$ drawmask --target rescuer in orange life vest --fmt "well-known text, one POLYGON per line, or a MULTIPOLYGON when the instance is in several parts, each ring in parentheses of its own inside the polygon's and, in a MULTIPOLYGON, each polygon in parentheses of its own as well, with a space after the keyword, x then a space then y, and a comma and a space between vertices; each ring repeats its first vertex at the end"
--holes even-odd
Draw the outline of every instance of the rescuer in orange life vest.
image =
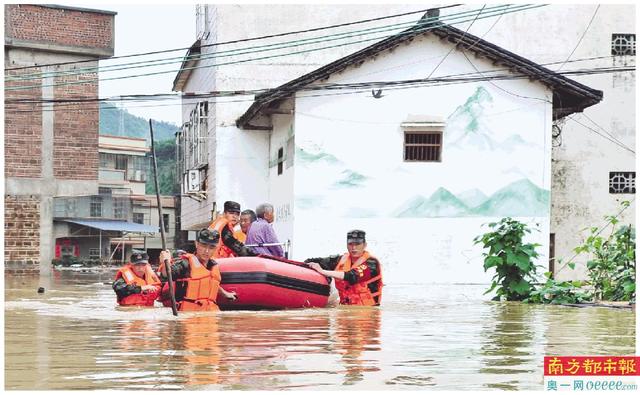
POLYGON ((377 306, 381 303, 382 279, 382 270, 378 259, 370 255, 366 248, 365 232, 361 230, 352 230, 347 233, 347 244, 348 252, 341 256, 337 255, 321 258, 310 258, 305 261, 310 267, 325 276, 335 278, 341 304, 371 306, 377 306))
MULTIPOLYGON (((171 267, 172 278, 176 283, 175 294, 178 310, 183 311, 219 311, 215 298, 220 294, 230 300, 236 300, 236 292, 228 292, 220 286, 221 276, 217 262, 212 258, 220 237, 216 230, 203 229, 198 232, 195 244, 196 248, 195 254, 185 253, 172 262, 171 267)), ((172 261, 171 254, 167 249, 160 253, 160 272, 163 282, 167 281, 166 271, 164 261, 172 261)), ((164 306, 170 306, 170 297, 167 284, 163 289, 161 300, 164 306)))
POLYGON ((258 255, 254 251, 247 247, 234 236, 234 228, 238 223, 240 215, 240 204, 232 201, 226 201, 224 204, 224 210, 223 215, 211 223, 208 230, 216 230, 221 236, 221 240, 213 254, 213 258, 222 258, 240 256, 254 256, 258 255))
POLYGON ((154 272, 148 262, 148 254, 137 252, 131 255, 130 262, 119 270, 116 274, 115 280, 113 284, 113 288, 116 293, 118 304, 125 306, 153 306, 155 300, 158 296, 160 291, 160 280, 154 272))

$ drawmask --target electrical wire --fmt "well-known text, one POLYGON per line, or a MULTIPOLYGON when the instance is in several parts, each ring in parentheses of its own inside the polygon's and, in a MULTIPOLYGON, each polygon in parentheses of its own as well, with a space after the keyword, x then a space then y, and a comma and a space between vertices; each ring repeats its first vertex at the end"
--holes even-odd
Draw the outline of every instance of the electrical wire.
MULTIPOLYGON (((430 9, 423 9, 404 13, 355 21, 339 24, 320 27, 296 31, 274 34, 243 39, 234 40, 218 43, 207 44, 199 46, 202 48, 219 46, 253 41, 286 36, 311 32, 359 24, 381 20, 410 15, 418 13, 424 13, 430 9)), ((123 55, 111 57, 108 60, 151 55, 187 50, 191 47, 182 47, 178 48, 123 55)), ((96 61, 94 59, 88 60, 52 63, 30 66, 26 66, 10 68, 4 70, 18 70, 43 67, 48 66, 55 66, 73 64, 77 64, 96 61)), ((434 7, 431 9, 444 9, 461 6, 462 4, 447 5, 449 6, 434 7)))
POLYGON ((635 154, 635 150, 632 149, 620 142, 616 140, 604 135, 592 128, 580 122, 570 115, 569 114, 568 118, 573 121, 581 125, 587 129, 613 143, 634 154, 635 154))
MULTIPOLYGON (((283 90, 288 93, 294 93, 298 91, 329 90, 381 87, 386 88, 396 86, 419 86, 434 85, 442 83, 456 83, 479 82, 498 80, 511 80, 528 79, 530 76, 510 73, 497 74, 497 72, 477 72, 456 74, 428 79, 395 80, 389 81, 369 81, 354 83, 336 83, 311 85, 283 90)), ((37 99, 31 98, 5 99, 5 104, 46 103, 81 103, 111 101, 142 101, 172 99, 195 99, 247 95, 255 95, 267 92, 272 89, 257 89, 254 90, 214 91, 196 94, 186 94, 170 93, 142 95, 129 95, 103 98, 85 97, 69 97, 62 99, 37 99)), ((558 73, 560 75, 589 75, 625 72, 635 72, 635 67, 622 66, 620 67, 611 67, 570 70, 558 73)), ((520 97, 526 98, 530 97, 513 94, 520 97)))
POLYGON ((478 13, 471 23, 469 25, 461 38, 459 39, 457 44, 451 47, 451 48, 430 73, 426 78, 430 78, 436 71, 439 67, 452 52, 456 49, 457 49, 457 46, 467 34, 471 27, 482 13, 486 6, 486 4, 484 4, 482 8, 478 13))
MULTIPOLYGON (((377 37, 369 38, 335 45, 322 47, 306 50, 297 51, 274 55, 220 63, 202 66, 198 66, 181 68, 180 70, 190 70, 216 67, 226 65, 230 65, 249 62, 251 61, 266 60, 281 57, 318 51, 328 49, 332 49, 348 45, 357 44, 389 37, 385 35, 377 37)), ((9 88, 5 87, 5 91, 14 91, 41 88, 43 87, 60 86, 83 84, 100 81, 119 80, 124 79, 157 75, 177 72, 177 70, 163 71, 107 78, 96 79, 85 81, 73 81, 64 83, 32 85, 28 86, 17 86, 9 88)), ((426 31, 432 28, 432 27, 421 30, 417 29, 407 33, 412 33, 426 31)), ((538 5, 527 8, 526 10, 545 6, 543 5, 538 5)), ((495 15, 488 15, 479 19, 492 17, 495 15)), ((518 12, 526 9, 520 9, 510 12, 518 12)))
MULTIPOLYGON (((350 31, 329 35, 285 42, 275 43, 265 45, 234 49, 226 51, 218 51, 212 54, 196 54, 188 56, 157 59, 150 60, 95 67, 91 67, 68 70, 54 71, 49 71, 26 74, 21 74, 17 77, 13 77, 5 78, 6 81, 11 81, 37 79, 43 76, 73 75, 99 71, 104 72, 117 71, 134 68, 143 67, 151 67, 169 64, 180 63, 183 61, 209 59, 228 56, 266 51, 285 48, 305 44, 337 40, 335 39, 347 38, 368 33, 393 30, 413 25, 417 26, 433 24, 437 19, 432 18, 427 20, 411 21, 353 31, 350 31), (153 63, 167 60, 176 60, 171 62, 159 63, 153 63), (253 49, 261 49, 256 51, 240 52, 253 49), (121 66, 138 65, 135 67, 121 67, 121 66)), ((455 13, 442 18, 442 20, 451 21, 464 17, 476 11, 463 11, 465 12, 455 13)), ((511 6, 500 6, 492 7, 492 10, 505 9, 511 6)), ((517 9, 527 6, 516 6, 511 9, 517 9)))
MULTIPOLYGON (((592 17, 584 31, 582 35, 569 55, 566 60, 567 61, 568 61, 577 49, 584 38, 592 23, 593 22, 600 7, 600 4, 598 4, 594 12, 592 17)), ((565 61, 556 71, 560 71, 566 62, 565 61)))

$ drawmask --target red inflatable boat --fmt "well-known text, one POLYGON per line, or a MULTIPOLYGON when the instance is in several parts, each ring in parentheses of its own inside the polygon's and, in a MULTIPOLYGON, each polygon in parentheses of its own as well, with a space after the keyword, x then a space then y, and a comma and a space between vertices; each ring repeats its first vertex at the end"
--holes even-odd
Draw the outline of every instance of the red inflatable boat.
POLYGON ((330 287, 326 278, 312 269, 302 266, 304 263, 279 258, 261 257, 240 257, 215 259, 219 264, 222 279, 221 284, 225 290, 237 292, 237 300, 232 302, 218 296, 217 302, 221 310, 286 309, 312 307, 325 307, 330 293, 330 287))

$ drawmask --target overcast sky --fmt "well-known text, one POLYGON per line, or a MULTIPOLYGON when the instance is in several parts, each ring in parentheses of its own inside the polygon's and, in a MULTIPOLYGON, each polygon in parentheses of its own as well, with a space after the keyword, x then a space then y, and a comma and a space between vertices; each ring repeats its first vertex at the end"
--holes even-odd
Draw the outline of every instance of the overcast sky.
MULTIPOLYGON (((120 5, 93 3, 84 7, 118 12, 115 18, 115 56, 118 56, 162 50, 189 47, 195 40, 195 5, 187 3, 183 5, 120 5)), ((174 52, 152 55, 144 57, 135 57, 101 61, 101 67, 161 58, 178 58, 165 61, 173 63, 155 67, 140 67, 136 65, 122 66, 132 68, 124 70, 100 73, 99 97, 109 97, 128 94, 142 94, 169 93, 180 64, 180 59, 185 55, 186 49, 174 52), (121 76, 156 72, 167 71, 167 73, 151 76, 110 80, 106 79, 121 76)), ((179 102, 173 102, 173 105, 167 106, 168 102, 142 103, 126 102, 125 106, 130 113, 148 118, 170 122, 181 125, 181 119, 179 102)))

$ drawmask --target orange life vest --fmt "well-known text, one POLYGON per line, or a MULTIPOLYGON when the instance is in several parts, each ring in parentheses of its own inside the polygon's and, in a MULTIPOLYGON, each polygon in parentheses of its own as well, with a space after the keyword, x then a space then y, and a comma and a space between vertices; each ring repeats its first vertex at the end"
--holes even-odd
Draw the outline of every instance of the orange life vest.
MULTIPOLYGON (((336 287, 339 293, 341 304, 372 306, 379 305, 381 301, 382 285, 382 269, 378 260, 378 275, 368 280, 351 285, 347 281, 341 280, 336 280, 336 287), (369 289, 368 285, 375 282, 378 282, 378 291, 374 293, 369 289), (374 297, 379 297, 376 303, 374 297)), ((374 258, 365 250, 363 254, 353 265, 349 253, 344 254, 336 267, 336 270, 346 272, 365 263, 370 258, 374 258)))
MULTIPOLYGON (((216 301, 221 279, 221 275, 218 265, 213 266, 211 270, 206 269, 194 254, 185 254, 180 257, 188 261, 190 269, 190 278, 174 280, 178 282, 186 282, 186 290, 184 298, 176 303, 179 311, 219 311, 216 301)), ((162 301, 163 305, 169 307, 171 302, 169 298, 165 297, 162 301)))
POLYGON ((125 306, 131 306, 135 305, 140 306, 153 306, 155 300, 158 296, 160 291, 160 281, 157 275, 153 271, 149 263, 145 267, 145 273, 144 278, 138 277, 133 270, 130 264, 127 264, 116 273, 116 279, 123 278, 127 285, 135 284, 139 286, 148 285, 157 285, 157 290, 143 293, 132 294, 118 300, 118 304, 125 306))
POLYGON ((220 239, 213 256, 214 259, 219 258, 236 257, 235 253, 228 247, 224 244, 222 236, 222 230, 226 227, 233 233, 233 229, 229 223, 227 219, 222 216, 215 220, 209 227, 210 230, 215 230, 220 234, 220 239))
POLYGON ((236 239, 241 242, 245 244, 247 235, 241 230, 237 231, 236 230, 233 234, 236 239))

